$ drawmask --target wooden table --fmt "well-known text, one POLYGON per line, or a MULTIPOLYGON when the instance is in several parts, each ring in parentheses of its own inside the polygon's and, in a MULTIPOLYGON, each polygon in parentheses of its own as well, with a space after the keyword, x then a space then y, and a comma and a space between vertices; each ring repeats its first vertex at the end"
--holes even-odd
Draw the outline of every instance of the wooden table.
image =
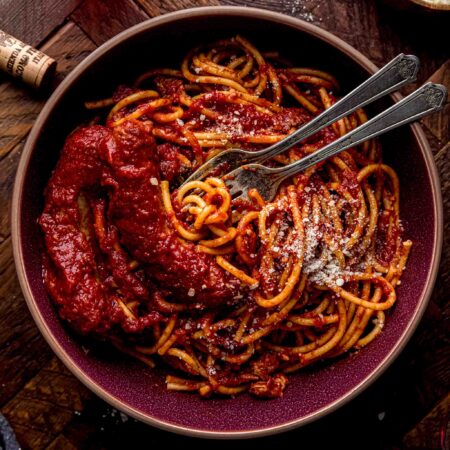
MULTIPOLYGON (((153 445, 190 444, 202 447, 211 446, 208 441, 196 441, 157 430, 137 422, 114 410, 82 386, 56 358, 40 334, 29 314, 16 277, 12 256, 9 218, 11 194, 16 167, 27 135, 45 101, 5 76, 0 76, 0 408, 13 428, 23 449, 64 449, 149 448, 153 445)), ((0 28, 43 50, 58 61, 60 74, 65 75, 98 46, 122 30, 144 20, 182 8, 221 4, 254 6, 278 11, 309 21, 334 33, 355 47, 380 66, 400 52, 417 54, 422 62, 420 83, 430 78, 450 85, 449 41, 448 34, 450 19, 448 15, 421 15, 395 10, 385 3, 370 0, 111 0, 1 0, 0 5, 0 28)), ((447 333, 450 310, 447 300, 450 289, 450 197, 449 106, 444 111, 423 122, 441 174, 446 216, 444 252, 439 277, 431 303, 417 331, 402 355, 378 381, 354 401, 321 421, 289 433, 235 445, 253 447, 269 444, 281 447, 294 443, 297 448, 414 449, 441 449, 439 434, 448 426, 449 403, 449 338, 447 333)))

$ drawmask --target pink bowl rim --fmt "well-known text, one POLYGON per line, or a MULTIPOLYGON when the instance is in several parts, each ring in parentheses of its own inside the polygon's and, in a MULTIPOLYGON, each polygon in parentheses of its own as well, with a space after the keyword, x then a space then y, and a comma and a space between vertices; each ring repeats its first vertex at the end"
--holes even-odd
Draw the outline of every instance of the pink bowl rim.
MULTIPOLYGON (((426 308, 432 293, 438 271, 443 239, 443 208, 439 175, 428 141, 421 127, 417 123, 410 126, 423 156, 431 183, 434 210, 436 218, 431 266, 426 281, 426 287, 410 320, 398 341, 389 353, 369 375, 355 387, 335 401, 304 417, 271 427, 267 427, 256 430, 217 432, 172 424, 143 413, 127 403, 114 396, 101 387, 79 367, 58 342, 46 324, 33 296, 26 274, 21 242, 21 224, 20 209, 24 180, 31 156, 43 125, 58 99, 62 97, 72 84, 92 63, 100 58, 113 47, 147 29, 189 17, 216 16, 222 15, 260 19, 269 21, 290 27, 311 35, 332 46, 370 73, 374 73, 378 68, 368 58, 341 39, 331 33, 303 20, 266 10, 249 7, 219 6, 210 6, 181 10, 144 21, 122 32, 104 43, 83 60, 63 81, 45 104, 36 121, 25 144, 17 169, 12 200, 11 229, 14 259, 20 285, 29 309, 36 324, 49 345, 70 371, 88 388, 112 406, 149 425, 168 431, 193 437, 221 439, 255 438, 283 432, 312 422, 336 410, 354 398, 375 381, 399 355, 413 334, 426 308)), ((400 94, 395 94, 391 96, 396 102, 402 98, 400 94)))

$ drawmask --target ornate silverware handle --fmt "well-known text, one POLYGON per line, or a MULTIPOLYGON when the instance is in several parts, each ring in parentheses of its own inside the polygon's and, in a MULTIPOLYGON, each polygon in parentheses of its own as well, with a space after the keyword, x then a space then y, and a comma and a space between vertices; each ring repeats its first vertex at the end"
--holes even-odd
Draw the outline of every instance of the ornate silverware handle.
POLYGON ((314 153, 290 165, 272 171, 278 173, 284 179, 297 173, 340 152, 384 133, 390 130, 419 119, 424 116, 429 114, 442 108, 447 98, 447 91, 445 87, 439 84, 427 83, 402 100, 383 112, 352 131, 314 153))
POLYGON ((262 151, 255 153, 255 158, 251 158, 252 161, 262 162, 278 154, 283 152, 289 148, 343 117, 373 101, 389 93, 397 90, 401 87, 415 80, 419 67, 419 61, 417 57, 413 55, 408 55, 400 54, 372 76, 328 109, 299 129, 281 141, 262 151))

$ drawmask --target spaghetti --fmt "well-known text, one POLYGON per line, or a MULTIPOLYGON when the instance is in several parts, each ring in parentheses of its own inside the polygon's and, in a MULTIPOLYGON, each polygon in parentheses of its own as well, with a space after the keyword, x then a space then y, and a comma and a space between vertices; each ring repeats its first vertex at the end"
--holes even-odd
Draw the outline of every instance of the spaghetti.
MULTIPOLYGON (((202 397, 213 394, 234 395, 246 391, 258 397, 281 397, 288 381, 286 375, 317 361, 333 358, 350 350, 365 347, 382 332, 387 312, 396 302, 396 292, 412 243, 401 239, 399 179, 393 169, 383 163, 378 141, 367 142, 317 165, 283 183, 273 201, 266 204, 256 190, 249 191, 250 202, 233 201, 223 181, 217 177, 190 182, 177 190, 180 181, 205 161, 230 146, 257 150, 280 140, 334 103, 338 84, 332 75, 315 69, 292 67, 275 53, 263 54, 241 36, 191 50, 178 69, 153 69, 138 78, 133 87, 120 87, 112 98, 86 103, 87 109, 111 108, 103 125, 84 127, 70 136, 46 191, 46 204, 40 221, 45 237, 44 277, 50 294, 62 315, 75 329, 111 340, 117 347, 151 366, 162 359, 175 371, 166 377, 169 390, 198 392, 202 397)), ((331 142, 367 120, 364 110, 359 110, 268 162, 272 166, 289 164, 331 142)))

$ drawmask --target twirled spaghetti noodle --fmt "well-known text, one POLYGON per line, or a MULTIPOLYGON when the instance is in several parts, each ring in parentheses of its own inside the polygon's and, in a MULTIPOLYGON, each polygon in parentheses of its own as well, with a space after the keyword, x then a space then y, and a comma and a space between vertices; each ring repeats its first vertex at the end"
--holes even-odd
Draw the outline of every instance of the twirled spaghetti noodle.
MULTIPOLYGON (((166 361, 176 372, 167 376, 167 388, 178 391, 195 391, 204 397, 213 394, 233 395, 246 391, 261 397, 281 397, 288 381, 286 375, 310 364, 367 345, 381 333, 388 311, 396 302, 396 292, 412 243, 401 239, 399 179, 393 169, 383 163, 379 144, 373 140, 316 165, 282 184, 274 200, 266 204, 256 190, 249 191, 250 202, 234 202, 220 177, 191 182, 178 189, 179 182, 207 159, 232 146, 253 150, 275 143, 334 103, 338 84, 332 75, 315 69, 292 67, 275 53, 263 54, 242 36, 190 50, 179 69, 153 69, 138 78, 133 87, 120 87, 112 98, 86 103, 87 109, 100 110, 111 107, 103 126, 94 125, 75 132, 69 139, 47 189, 46 204, 41 220, 47 250, 43 267, 46 284, 63 317, 82 332, 108 338, 119 348, 153 367, 156 359, 166 361), (78 175, 66 178, 75 166, 78 175)), ((367 120, 364 111, 359 110, 270 161, 270 165, 287 165, 313 152, 367 120)))

